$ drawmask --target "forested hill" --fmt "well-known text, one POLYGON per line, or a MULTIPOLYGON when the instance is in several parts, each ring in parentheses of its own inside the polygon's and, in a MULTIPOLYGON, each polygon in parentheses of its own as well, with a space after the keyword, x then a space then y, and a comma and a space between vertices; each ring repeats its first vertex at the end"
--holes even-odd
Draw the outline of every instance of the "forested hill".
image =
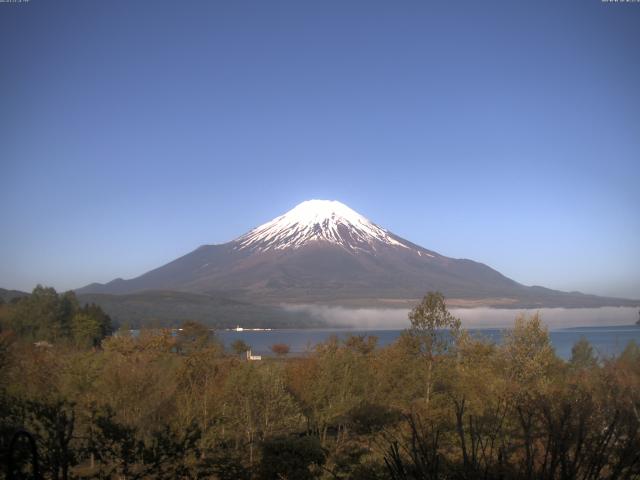
POLYGON ((29 293, 17 290, 11 290, 0 288, 0 302, 8 303, 15 299, 25 297, 29 295, 29 293))
POLYGON ((101 341, 113 332, 113 326, 110 318, 99 306, 92 303, 81 305, 76 296, 72 291, 59 294, 55 289, 38 285, 31 293, 18 297, 14 297, 8 302, 0 301, 0 334, 18 337, 29 342, 43 342, 53 344, 59 343, 72 344, 79 347, 96 347, 100 345, 101 341))
POLYGON ((70 325, 71 317, 50 319, 50 312, 43 315, 43 311, 51 308, 52 304, 70 302, 77 309, 84 305, 98 307, 104 314, 108 315, 115 329, 126 324, 129 328, 161 327, 176 328, 185 321, 194 320, 213 328, 230 328, 240 325, 249 328, 305 328, 327 326, 321 320, 306 313, 289 311, 277 306, 264 306, 236 300, 220 295, 209 295, 167 291, 146 291, 128 295, 88 294, 77 295, 73 292, 57 293, 54 289, 38 286, 30 293, 0 289, 0 305, 4 304, 5 308, 0 313, 0 322, 18 322, 26 328, 40 329, 37 318, 49 318, 50 322, 70 325))
POLYGON ((118 324, 128 323, 133 329, 151 325, 156 326, 176 327, 185 320, 194 320, 215 328, 230 328, 239 325, 250 328, 304 328, 326 326, 317 319, 303 312, 291 312, 277 306, 256 305, 248 302, 234 300, 224 296, 195 294, 186 292, 164 291, 147 291, 126 295, 94 294, 81 294, 77 296, 81 303, 93 303, 100 306, 118 324))

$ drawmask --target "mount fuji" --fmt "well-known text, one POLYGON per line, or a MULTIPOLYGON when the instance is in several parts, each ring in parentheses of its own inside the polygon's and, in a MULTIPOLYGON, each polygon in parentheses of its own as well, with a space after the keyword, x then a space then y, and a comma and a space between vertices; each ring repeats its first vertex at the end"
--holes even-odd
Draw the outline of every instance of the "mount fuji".
POLYGON ((117 279, 105 284, 91 284, 78 290, 78 294, 138 294, 145 291, 171 291, 205 295, 214 295, 261 304, 314 303, 350 305, 404 306, 409 305, 428 291, 440 291, 455 304, 530 307, 579 307, 635 305, 639 302, 551 290, 543 287, 522 285, 484 264, 470 260, 449 258, 410 242, 377 225, 342 203, 328 200, 310 200, 301 203, 291 210, 228 243, 203 246, 165 265, 130 280, 117 279))

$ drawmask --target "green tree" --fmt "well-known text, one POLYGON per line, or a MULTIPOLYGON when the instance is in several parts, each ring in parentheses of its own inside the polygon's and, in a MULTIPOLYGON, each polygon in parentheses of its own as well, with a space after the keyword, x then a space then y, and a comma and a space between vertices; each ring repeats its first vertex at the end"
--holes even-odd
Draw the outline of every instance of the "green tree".
POLYGON ((435 358, 448 352, 451 348, 460 331, 461 322, 448 311, 444 296, 438 292, 429 292, 418 305, 413 308, 409 314, 409 319, 411 323, 410 334, 416 340, 420 354, 426 364, 426 404, 429 405, 433 382, 433 370, 435 358))
POLYGON ((531 388, 542 383, 548 383, 551 371, 557 359, 549 337, 548 329, 543 325, 541 315, 537 312, 530 316, 522 314, 516 318, 514 328, 505 334, 503 348, 511 379, 523 387, 527 387, 528 391, 535 391, 531 388))
POLYGON ((75 294, 73 291, 68 291, 58 295, 58 300, 56 318, 59 331, 58 337, 73 338, 73 318, 80 309, 79 303, 75 294))
POLYGON ((193 321, 185 321, 182 325, 178 332, 176 342, 177 352, 184 354, 188 354, 195 351, 201 350, 209 346, 214 342, 215 336, 213 332, 203 324, 193 321))
POLYGON ((39 285, 34 288, 31 295, 20 299, 15 305, 8 323, 9 328, 19 336, 28 340, 47 340, 53 342, 60 340, 64 333, 58 317, 59 313, 64 311, 59 308, 59 298, 54 288, 47 288, 39 285))
POLYGON ((73 316, 71 324, 72 326, 73 338, 77 346, 82 347, 89 347, 96 346, 102 337, 102 331, 101 326, 96 318, 86 313, 79 312, 73 316))
POLYGON ((452 439, 456 439, 462 465, 459 467, 466 473, 460 474, 460 478, 478 478, 484 476, 487 467, 500 463, 499 442, 504 424, 500 419, 507 415, 511 410, 507 387, 496 345, 491 341, 463 332, 458 340, 456 356, 447 358, 440 367, 441 371, 439 376, 440 388, 443 393, 441 405, 445 411, 445 415, 452 411, 453 415, 453 434, 452 439))
POLYGON ((620 362, 625 362, 640 369, 640 347, 635 340, 630 340, 627 344, 625 348, 618 358, 620 362))
POLYGON ((547 328, 543 325, 539 312, 529 316, 522 314, 516 318, 514 328, 505 334, 502 349, 507 380, 510 388, 510 401, 514 404, 516 413, 513 419, 519 427, 519 435, 524 455, 524 470, 525 478, 533 478, 536 459, 538 451, 536 439, 540 402, 553 386, 554 381, 562 381, 553 377, 554 369, 559 363, 551 344, 547 328))
POLYGON ((349 421, 348 414, 352 409, 365 400, 371 402, 375 401, 375 393, 377 389, 373 375, 371 358, 341 344, 337 338, 329 338, 326 342, 318 346, 314 357, 302 360, 290 366, 288 371, 289 389, 294 395, 307 419, 311 431, 318 435, 323 447, 329 447, 333 436, 336 449, 346 439, 349 421))
POLYGON ((572 349, 572 355, 569 364, 572 368, 581 370, 594 368, 597 364, 597 359, 594 353, 593 348, 585 337, 581 337, 579 341, 575 343, 572 349))
POLYGON ((48 288, 37 285, 30 296, 22 298, 11 306, 9 314, 3 321, 4 327, 13 331, 17 336, 30 341, 37 341, 44 340, 54 343, 72 341, 81 346, 98 345, 101 340, 112 333, 110 318, 105 314, 99 306, 93 304, 80 307, 74 292, 70 291, 59 295, 53 288, 48 288))
POLYGON ((93 303, 87 304, 81 309, 81 312, 94 318, 100 328, 99 340, 101 340, 113 333, 113 327, 111 319, 102 309, 101 307, 93 303))
POLYGON ((231 347, 232 349, 236 354, 241 355, 248 351, 251 348, 247 343, 240 339, 238 339, 231 343, 231 347))
POLYGON ((179 368, 176 373, 177 385, 176 410, 176 423, 185 427, 194 422, 198 425, 202 433, 200 444, 201 448, 214 448, 223 436, 224 424, 219 420, 222 414, 224 385, 230 370, 228 366, 230 360, 223 357, 221 350, 215 347, 195 351, 186 356, 182 356, 179 368))
POLYGON ((385 348, 377 351, 369 361, 375 376, 373 383, 376 387, 376 395, 383 400, 386 404, 398 406, 408 411, 414 401, 425 396, 424 371, 424 361, 419 355, 419 343, 407 330, 402 332, 397 341, 385 348))
POLYGON ((249 464, 253 465, 254 455, 254 449, 257 442, 274 434, 280 434, 299 426, 301 417, 291 394, 287 391, 281 366, 277 364, 266 364, 262 365, 251 362, 243 362, 231 371, 225 386, 225 419, 231 430, 235 432, 237 441, 241 439, 249 447, 249 464))

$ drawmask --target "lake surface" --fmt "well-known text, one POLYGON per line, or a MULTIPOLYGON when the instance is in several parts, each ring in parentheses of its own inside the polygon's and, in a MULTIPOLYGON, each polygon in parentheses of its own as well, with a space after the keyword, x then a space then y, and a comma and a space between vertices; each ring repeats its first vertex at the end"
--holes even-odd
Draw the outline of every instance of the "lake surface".
MULTIPOLYGON (((327 340, 330 336, 335 335, 342 339, 352 335, 375 335, 378 339, 378 346, 385 346, 395 341, 401 333, 401 329, 283 329, 266 331, 229 331, 217 330, 217 335, 227 347, 235 340, 241 339, 251 346, 254 354, 269 355, 271 344, 282 343, 289 345, 291 354, 298 355, 312 351, 314 346, 327 340)), ((595 352, 602 358, 616 355, 622 352, 630 340, 634 340, 640 344, 640 326, 627 325, 623 326, 595 326, 550 329, 550 338, 558 356, 565 359, 570 359, 572 346, 582 337, 586 338, 594 348, 595 352)), ((478 328, 468 330, 474 335, 483 336, 494 342, 501 342, 506 329, 496 328, 478 328)))

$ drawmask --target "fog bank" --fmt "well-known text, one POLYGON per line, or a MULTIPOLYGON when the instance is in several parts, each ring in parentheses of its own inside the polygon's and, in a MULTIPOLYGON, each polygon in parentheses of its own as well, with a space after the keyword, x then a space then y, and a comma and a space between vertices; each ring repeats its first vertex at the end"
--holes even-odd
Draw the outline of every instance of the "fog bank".
MULTIPOLYGON (((631 307, 578 308, 574 309, 560 308, 518 309, 499 309, 484 307, 478 308, 459 308, 450 310, 453 315, 460 318, 464 328, 510 327, 518 314, 531 314, 538 312, 542 315, 542 319, 549 328, 561 328, 581 326, 604 326, 632 324, 638 320, 638 309, 631 307)), ((336 327, 371 329, 398 329, 407 328, 410 324, 408 318, 409 309, 379 308, 375 309, 359 308, 348 308, 336 306, 316 305, 283 305, 287 311, 305 313, 336 327)))

